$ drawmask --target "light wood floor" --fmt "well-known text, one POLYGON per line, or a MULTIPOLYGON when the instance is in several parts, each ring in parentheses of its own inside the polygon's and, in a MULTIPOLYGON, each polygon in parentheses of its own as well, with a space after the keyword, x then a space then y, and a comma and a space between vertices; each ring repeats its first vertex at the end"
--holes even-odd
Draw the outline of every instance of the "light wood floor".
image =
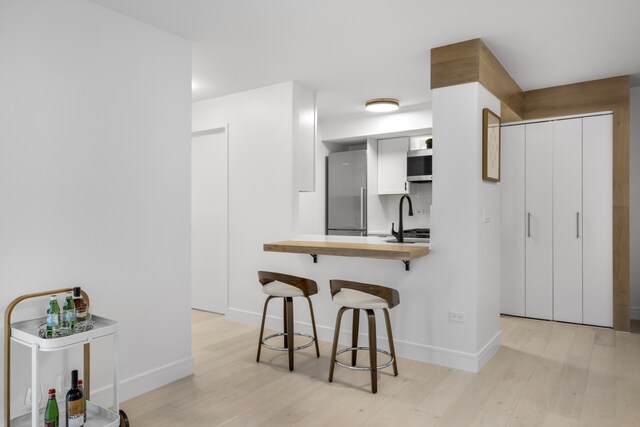
POLYGON ((263 349, 261 364, 255 362, 258 328, 231 322, 218 315, 193 311, 193 349, 196 366, 196 374, 122 404, 134 427, 155 426, 271 426, 290 425, 313 426, 546 426, 640 426, 640 338, 638 324, 634 324, 635 333, 620 333, 605 329, 515 318, 502 318, 503 347, 478 375, 403 359, 399 359, 399 377, 384 372, 380 377, 377 395, 369 394, 369 373, 350 371, 337 366, 333 385, 327 382, 330 343, 321 342, 321 359, 316 359, 312 348, 296 352, 294 373, 288 372, 286 354, 263 349))

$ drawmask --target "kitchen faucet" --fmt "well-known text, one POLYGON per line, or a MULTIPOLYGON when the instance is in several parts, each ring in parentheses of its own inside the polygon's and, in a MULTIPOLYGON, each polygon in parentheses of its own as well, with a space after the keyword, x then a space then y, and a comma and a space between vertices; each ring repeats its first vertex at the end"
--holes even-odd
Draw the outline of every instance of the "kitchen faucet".
POLYGON ((413 211, 411 198, 406 194, 401 197, 399 205, 399 228, 397 233, 394 229, 395 227, 395 223, 392 223, 392 228, 391 233, 396 239, 398 243, 404 243, 403 215, 403 203, 406 197, 409 204, 409 211, 408 215, 413 217, 413 211))

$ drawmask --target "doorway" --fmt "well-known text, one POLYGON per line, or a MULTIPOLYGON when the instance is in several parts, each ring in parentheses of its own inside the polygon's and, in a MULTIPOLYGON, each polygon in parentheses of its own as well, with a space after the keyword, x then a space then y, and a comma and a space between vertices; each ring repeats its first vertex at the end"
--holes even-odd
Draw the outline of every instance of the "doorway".
POLYGON ((226 314, 228 305, 228 150, 227 126, 192 133, 191 167, 192 181, 191 213, 192 213, 191 229, 192 308, 217 313, 226 314))

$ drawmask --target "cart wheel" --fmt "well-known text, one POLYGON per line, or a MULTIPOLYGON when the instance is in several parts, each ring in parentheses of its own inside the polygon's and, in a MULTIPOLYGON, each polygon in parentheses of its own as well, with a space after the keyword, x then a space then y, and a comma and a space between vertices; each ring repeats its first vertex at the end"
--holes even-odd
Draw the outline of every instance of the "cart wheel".
POLYGON ((123 410, 119 410, 120 419, 120 423, 119 426, 122 427, 128 427, 130 426, 128 417, 127 415, 123 410))

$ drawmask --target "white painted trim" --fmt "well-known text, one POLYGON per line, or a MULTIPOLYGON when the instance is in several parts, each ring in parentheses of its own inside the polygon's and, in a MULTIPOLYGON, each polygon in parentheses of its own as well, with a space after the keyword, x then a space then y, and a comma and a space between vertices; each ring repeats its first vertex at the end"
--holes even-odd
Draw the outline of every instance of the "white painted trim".
POLYGON ((228 122, 227 124, 213 127, 199 130, 192 130, 191 137, 201 136, 206 135, 220 133, 227 131, 228 131, 228 122))
MULTIPOLYGON (((491 358, 497 352, 501 345, 501 332, 499 332, 477 353, 471 353, 395 339, 396 354, 401 357, 422 362, 435 364, 471 372, 478 372, 491 358)), ((227 316, 228 320, 256 326, 260 325, 261 313, 247 311, 230 307, 227 316)), ((329 342, 333 340, 334 329, 328 326, 316 325, 319 340, 329 342)), ((268 315, 265 324, 266 329, 282 330, 282 317, 268 315)), ((341 330, 339 343, 345 345, 351 345, 351 330, 341 330)), ((295 321, 297 331, 312 334, 312 329, 310 323, 295 321)), ((378 340, 383 346, 388 347, 387 336, 378 336, 378 340)), ((366 343, 366 334, 361 334, 361 340, 366 343)))
POLYGON ((631 311, 630 318, 634 320, 640 320, 640 307, 634 307, 632 306, 630 310, 631 311))
POLYGON ((501 331, 498 331, 485 345, 477 354, 478 363, 477 366, 477 371, 480 371, 489 361, 497 352, 501 346, 501 331))
MULTIPOLYGON (((191 375, 194 373, 194 361, 192 356, 157 368, 120 381, 119 390, 118 390, 120 402, 130 399, 191 375)), ((100 405, 106 407, 111 407, 113 402, 112 384, 105 387, 91 391, 91 400, 100 405)))
POLYGON ((608 115, 612 115, 614 111, 610 110, 606 110, 598 112, 577 114, 564 116, 557 116, 549 118, 544 118, 525 120, 514 122, 507 122, 501 125, 501 127, 506 127, 518 125, 540 123, 554 121, 564 120, 576 118, 583 118, 595 116, 608 115))

